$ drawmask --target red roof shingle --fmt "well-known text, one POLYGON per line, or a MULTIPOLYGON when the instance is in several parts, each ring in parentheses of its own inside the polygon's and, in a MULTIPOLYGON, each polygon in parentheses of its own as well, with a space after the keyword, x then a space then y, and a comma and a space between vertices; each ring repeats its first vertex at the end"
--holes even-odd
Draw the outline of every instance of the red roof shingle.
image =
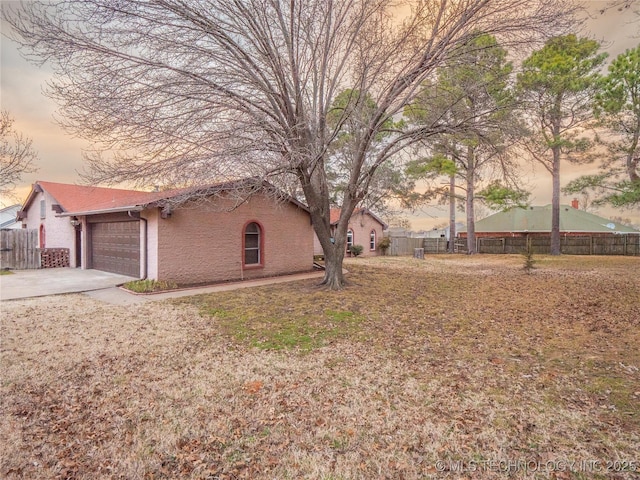
MULTIPOLYGON (((40 187, 53 197, 63 210, 63 215, 81 215, 115 211, 124 211, 136 208, 148 206, 152 203, 170 199, 177 199, 181 202, 198 195, 209 195, 243 186, 252 186, 253 179, 245 179, 206 186, 181 188, 161 191, 148 192, 142 191, 58 183, 54 182, 37 181, 22 209, 26 210, 38 191, 40 187)), ((306 206, 288 195, 286 199, 301 208, 308 211, 306 206)), ((262 188, 276 188, 266 182, 261 182, 262 188)))
POLYGON ((88 186, 76 185, 42 181, 35 182, 51 195, 62 207, 67 212, 93 211, 104 210, 132 205, 136 205, 142 201, 143 202, 156 192, 145 192, 141 191, 88 186))
MULTIPOLYGON (((383 221, 376 215, 366 208, 357 208, 353 211, 352 216, 360 213, 363 214, 367 214, 380 223, 383 227, 383 229, 387 229, 387 224, 383 221)), ((333 225, 337 224, 340 218, 341 212, 341 208, 331 208, 330 211, 330 224, 333 225)))

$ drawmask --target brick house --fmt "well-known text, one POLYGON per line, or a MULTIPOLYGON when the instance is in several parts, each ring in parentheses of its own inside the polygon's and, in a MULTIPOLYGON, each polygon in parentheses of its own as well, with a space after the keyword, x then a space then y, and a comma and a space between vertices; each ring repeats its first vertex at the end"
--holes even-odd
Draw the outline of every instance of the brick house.
MULTIPOLYGON (((347 236, 346 254, 350 254, 350 247, 353 245, 363 245, 363 251, 361 256, 375 256, 381 253, 377 246, 379 242, 383 237, 383 231, 387 229, 387 225, 377 216, 369 210, 364 208, 354 210, 349 222, 347 236)), ((335 231, 340 217, 341 209, 331 209, 330 214, 330 219, 332 231, 335 231)), ((314 232, 314 255, 323 255, 323 250, 319 240, 314 232)))
POLYGON ((273 276, 313 270, 313 235, 308 208, 293 198, 285 197, 266 182, 257 187, 244 180, 195 189, 185 189, 160 192, 146 192, 44 182, 36 182, 19 215, 25 228, 38 228, 40 248, 70 249, 70 266, 103 270, 141 278, 172 281, 182 284, 190 284, 225 281, 273 276))

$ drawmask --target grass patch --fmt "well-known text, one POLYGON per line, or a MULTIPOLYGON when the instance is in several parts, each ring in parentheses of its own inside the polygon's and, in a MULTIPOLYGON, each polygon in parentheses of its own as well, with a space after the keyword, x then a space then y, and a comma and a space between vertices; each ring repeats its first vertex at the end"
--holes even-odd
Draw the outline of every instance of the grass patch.
POLYGON ((12 270, 5 269, 1 269, 0 271, 0 275, 11 275, 15 272, 10 271, 12 270))
MULTIPOLYGON (((306 352, 325 345, 340 338, 348 338, 359 331, 359 326, 364 317, 353 312, 329 309, 324 311, 318 308, 311 312, 309 306, 299 305, 295 309, 292 305, 287 309, 276 302, 272 302, 268 305, 261 305, 259 309, 245 309, 238 304, 243 302, 232 294, 215 296, 215 306, 204 305, 200 306, 201 314, 214 319, 224 333, 239 342, 264 350, 276 350, 295 349, 306 352)), ((272 287, 264 287, 268 292, 272 287)))
POLYGON ((178 285, 174 282, 161 281, 146 279, 144 280, 137 280, 128 282, 123 285, 124 288, 137 293, 150 293, 171 290, 178 288, 178 285))
POLYGON ((640 258, 541 257, 529 276, 523 271, 521 256, 439 255, 419 260, 389 257, 347 261, 349 286, 338 293, 319 289, 312 280, 125 306, 109 306, 84 295, 65 295, 3 303, 3 327, 0 435, 5 439, 0 476, 11 480, 23 478, 235 478, 382 479, 473 478, 500 480, 507 478, 637 479, 640 421, 640 281, 637 276, 640 258), (620 466, 615 472, 586 468, 574 471, 507 471, 480 467, 503 461, 540 462, 541 466, 570 462, 620 466), (479 470, 465 472, 440 471, 439 467, 475 462, 479 470))

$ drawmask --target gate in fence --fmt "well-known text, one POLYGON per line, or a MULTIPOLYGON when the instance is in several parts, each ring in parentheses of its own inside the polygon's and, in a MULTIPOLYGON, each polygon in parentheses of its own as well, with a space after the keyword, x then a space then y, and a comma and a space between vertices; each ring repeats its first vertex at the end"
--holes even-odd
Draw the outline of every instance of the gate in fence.
POLYGON ((14 229, 0 231, 1 264, 1 268, 18 269, 35 269, 40 268, 40 256, 38 240, 38 232, 34 229, 14 229))

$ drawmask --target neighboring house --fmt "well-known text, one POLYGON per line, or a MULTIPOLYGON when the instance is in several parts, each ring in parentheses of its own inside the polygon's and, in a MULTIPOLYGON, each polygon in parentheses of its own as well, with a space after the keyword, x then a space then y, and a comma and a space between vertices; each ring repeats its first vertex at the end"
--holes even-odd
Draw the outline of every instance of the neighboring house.
MULTIPOLYGON (((456 222, 455 225, 454 239, 457 235, 458 236, 459 232, 465 229, 466 225, 465 224, 460 222, 456 222)), ((445 233, 445 238, 446 238, 448 242, 451 236, 451 229, 449 225, 444 229, 445 233)))
POLYGON ((17 220, 17 214, 21 207, 21 205, 17 204, 0 209, 0 229, 18 229, 22 228, 22 223, 17 220))
POLYGON ((443 228, 433 228, 432 230, 415 232, 411 232, 410 238, 446 238, 446 230, 443 228))
POLYGON ((403 227, 388 227, 385 231, 385 236, 392 237, 407 237, 411 236, 412 232, 409 230, 403 227))
MULTIPOLYGON (((362 256, 375 256, 380 254, 377 246, 379 242, 383 237, 383 231, 387 228, 387 224, 369 210, 365 208, 354 210, 349 222, 347 236, 346 252, 349 254, 351 245, 362 245, 363 249, 362 256)), ((333 233, 337 226, 340 217, 341 209, 331 209, 330 214, 330 220, 333 233)), ((314 232, 314 255, 323 255, 323 250, 319 240, 314 232)))
MULTIPOLYGON (((541 207, 515 208, 504 212, 500 212, 475 222, 475 232, 477 237, 493 237, 539 235, 549 235, 551 230, 551 205, 541 207)), ((562 205, 560 209, 560 231, 562 235, 569 236, 611 234, 639 233, 639 231, 604 218, 578 209, 576 201, 572 206, 562 205)), ((466 238, 466 227, 460 230, 459 235, 466 238)))
POLYGON ((188 284, 224 281, 272 276, 312 270, 313 235, 308 208, 291 197, 276 202, 275 188, 266 182, 257 188, 246 181, 238 181, 196 189, 186 189, 161 192, 145 192, 45 182, 36 182, 19 215, 26 228, 38 229, 40 248, 69 248, 71 267, 91 268, 138 277, 188 284), (239 196, 238 192, 247 193, 250 188, 251 196, 239 196))

